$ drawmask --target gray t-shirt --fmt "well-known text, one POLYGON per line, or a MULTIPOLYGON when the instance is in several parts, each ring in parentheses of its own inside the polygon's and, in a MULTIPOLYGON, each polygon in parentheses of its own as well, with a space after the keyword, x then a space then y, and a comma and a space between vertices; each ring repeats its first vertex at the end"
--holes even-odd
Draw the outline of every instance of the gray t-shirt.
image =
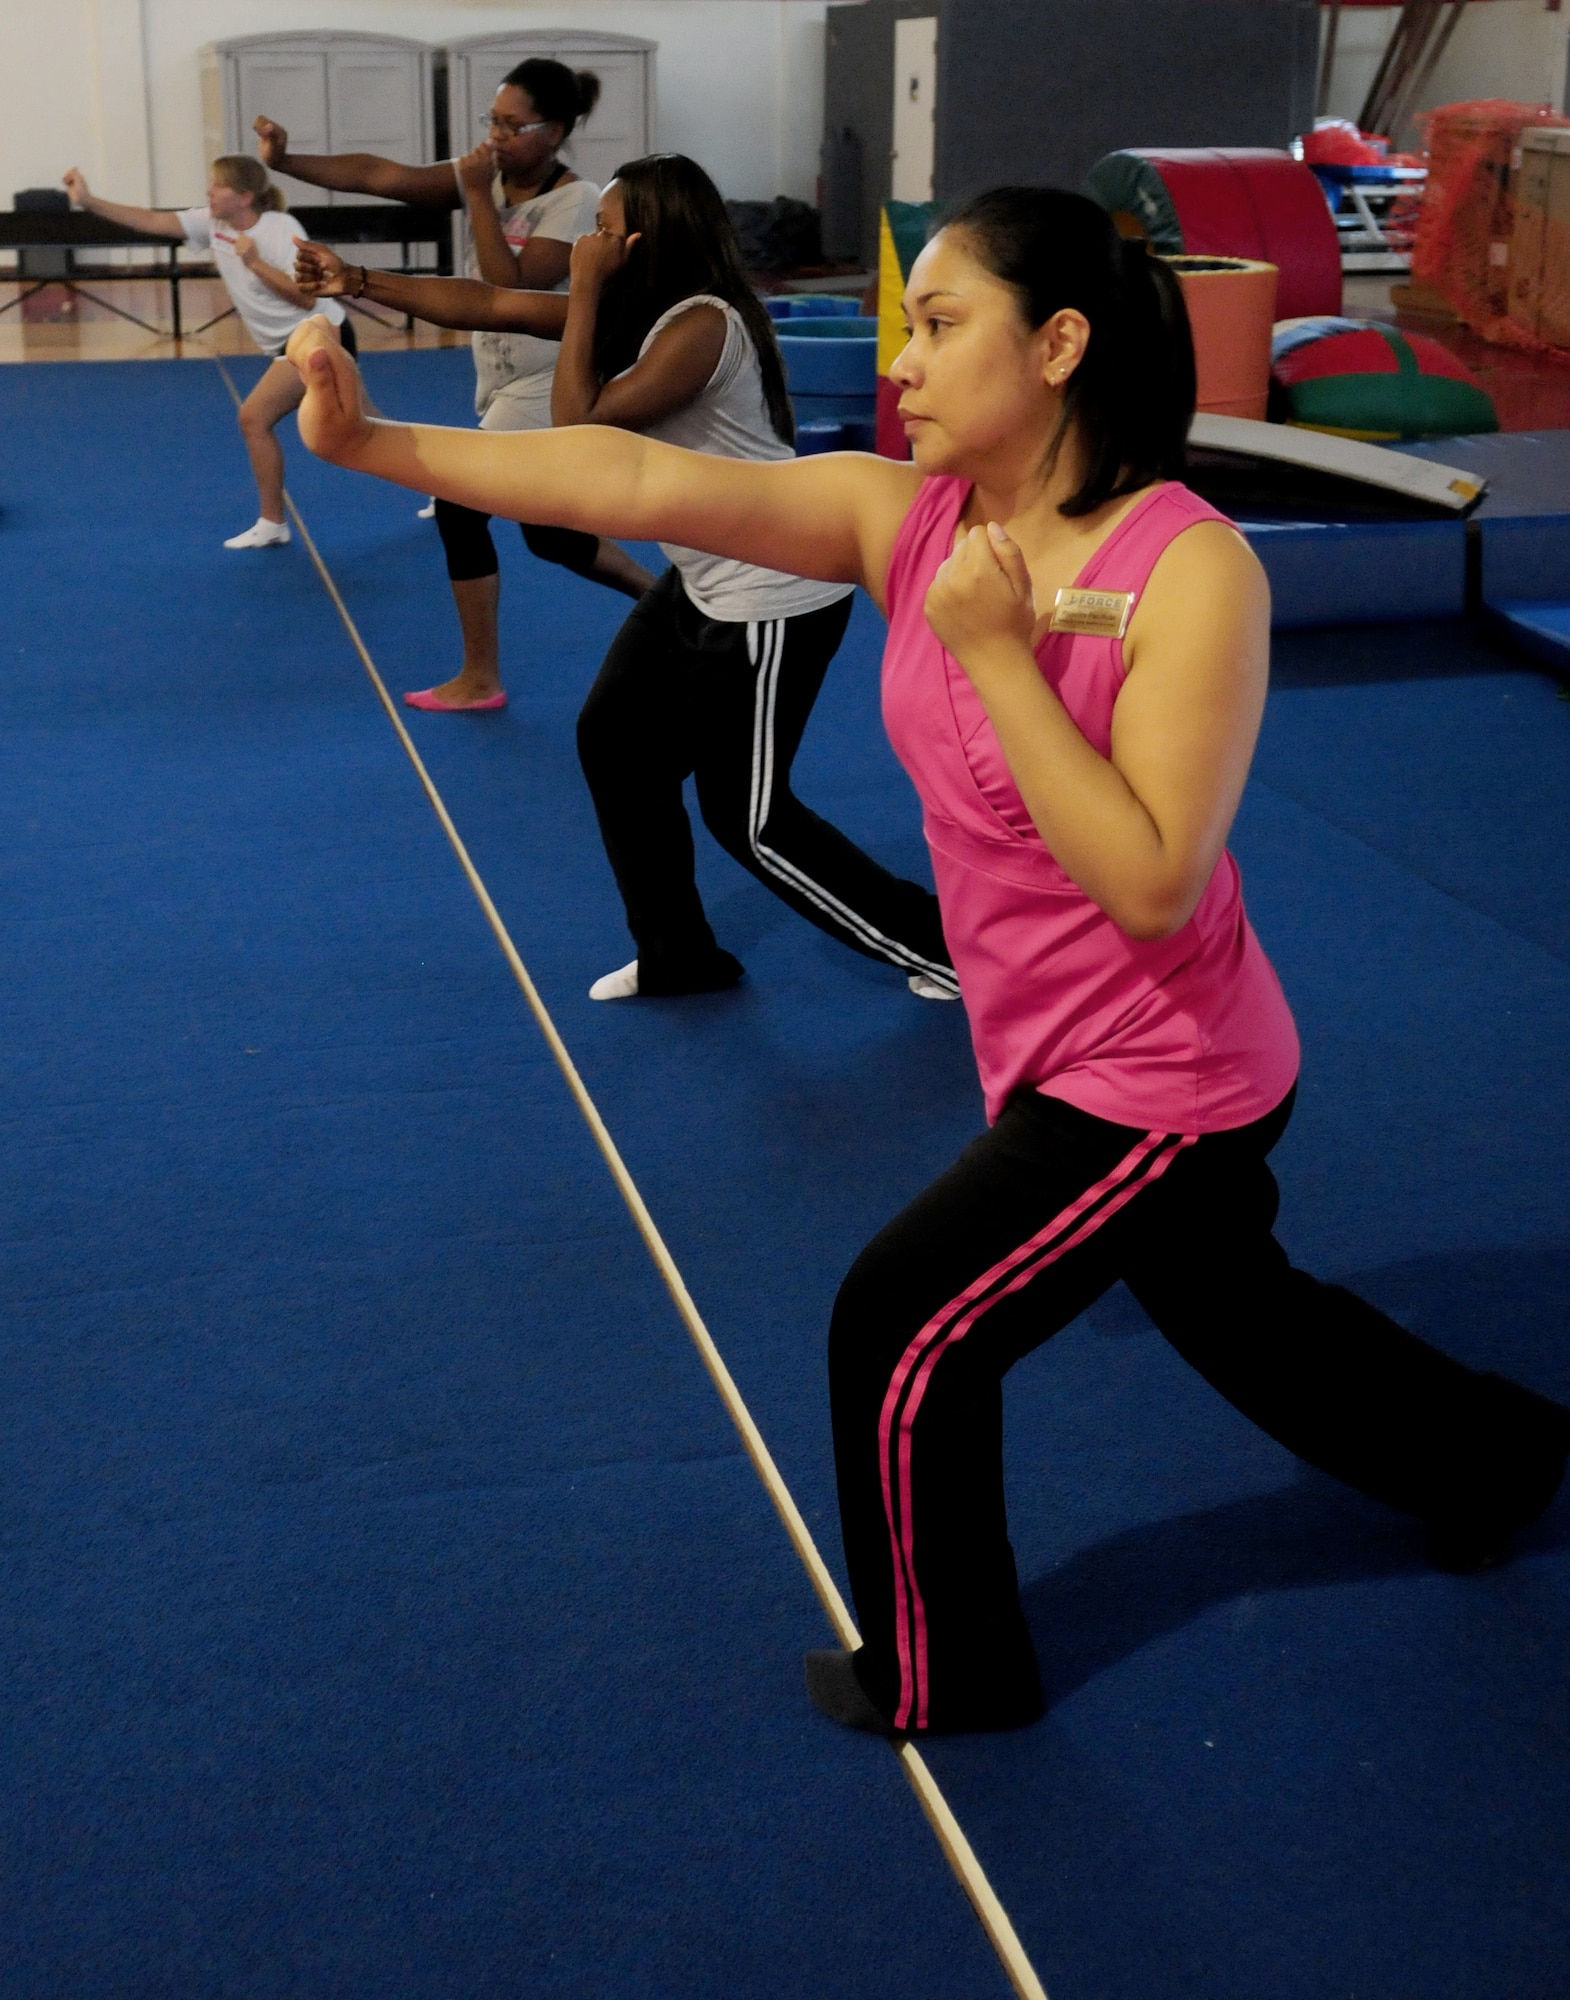
MULTIPOLYGON (((700 304, 716 307, 725 315, 726 339, 712 376, 697 397, 670 415, 644 427, 643 434, 691 450, 742 459, 787 461, 796 454, 774 431, 768 412, 757 351, 741 316, 733 306, 715 296, 698 294, 680 302, 659 317, 641 346, 640 359, 660 332, 682 313, 700 304)), ((687 594, 705 615, 719 621, 740 623, 784 618, 825 607, 850 594, 853 585, 809 579, 675 545, 660 544, 667 557, 680 571, 687 594)))
MULTIPOLYGON (((476 409, 484 428, 504 430, 550 427, 550 394, 560 343, 521 333, 475 332, 472 343, 476 375, 476 409)), ((508 204, 499 173, 493 182, 492 195, 506 241, 515 254, 535 237, 570 243, 595 229, 600 189, 583 179, 566 182, 517 204, 508 204)), ((467 275, 476 279, 482 276, 471 240, 467 263, 467 275)), ((570 282, 564 278, 553 290, 566 293, 570 282)))

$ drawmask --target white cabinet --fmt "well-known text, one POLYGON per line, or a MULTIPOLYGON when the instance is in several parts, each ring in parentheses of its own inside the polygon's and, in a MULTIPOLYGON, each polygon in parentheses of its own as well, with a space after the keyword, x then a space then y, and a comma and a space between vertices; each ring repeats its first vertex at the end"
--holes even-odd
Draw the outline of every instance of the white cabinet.
POLYGON ((635 37, 561 27, 478 37, 447 44, 449 146, 457 156, 480 139, 480 123, 505 75, 521 61, 533 58, 556 59, 574 70, 590 70, 600 78, 601 97, 592 115, 576 128, 562 155, 581 176, 603 186, 622 162, 650 152, 654 145, 654 63, 657 44, 635 37))
MULTIPOLYGON (((247 37, 209 45, 200 52, 206 155, 255 152, 253 121, 260 113, 287 128, 292 149, 300 153, 372 152, 409 164, 428 164, 434 157, 433 53, 425 44, 393 37, 351 33, 301 32, 247 37)), ((279 174, 277 182, 292 205, 354 205, 379 198, 327 191, 279 174)))

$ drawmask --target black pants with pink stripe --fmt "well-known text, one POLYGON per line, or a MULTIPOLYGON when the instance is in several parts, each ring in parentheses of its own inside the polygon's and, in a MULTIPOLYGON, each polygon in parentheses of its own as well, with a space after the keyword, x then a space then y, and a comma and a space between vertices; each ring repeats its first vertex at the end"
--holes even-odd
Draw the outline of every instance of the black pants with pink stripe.
POLYGON ((1564 1467, 1570 1412, 1495 1375, 1480 1375, 1419 1340, 1351 1293, 1293 1269, 1272 1234, 1279 1197, 1266 1157, 1288 1122, 1291 1098, 1257 1124, 1196 1139, 1117 1126, 1027 1091, 1012 1099, 995 1126, 867 1246, 839 1291, 830 1336, 831 1397, 844 1543, 864 1647, 855 1660, 860 1680, 885 1715, 910 1732, 1002 1728, 1032 1721, 1044 1703, 1008 1540, 1002 1472, 1002 1378, 1011 1366, 1078 1315, 1116 1280, 1124 1280, 1168 1340, 1228 1401, 1301 1458, 1376 1498, 1434 1523, 1530 1519, 1550 1497, 1564 1467))

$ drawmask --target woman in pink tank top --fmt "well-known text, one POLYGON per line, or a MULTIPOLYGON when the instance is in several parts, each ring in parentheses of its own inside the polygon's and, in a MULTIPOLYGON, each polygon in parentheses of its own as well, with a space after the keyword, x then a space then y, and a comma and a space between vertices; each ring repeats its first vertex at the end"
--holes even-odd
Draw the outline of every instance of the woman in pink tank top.
POLYGON ((1455 1570, 1492 1563, 1557 1490, 1570 1446, 1570 1411, 1510 1382, 1463 1368, 1349 1293, 1293 1269, 1272 1234, 1278 1195, 1266 1158, 1289 1119, 1298 1052, 1290 1012, 1247 920, 1226 838, 1246 779, 1267 686, 1269 599, 1260 566, 1232 526, 1178 483, 1194 401, 1193 354, 1178 284, 1085 198, 1054 190, 999 189, 952 215, 914 264, 905 298, 912 336, 893 370, 914 462, 845 453, 774 465, 710 458, 606 428, 487 436, 367 420, 351 360, 310 322, 290 343, 307 385, 300 433, 320 455, 471 507, 605 535, 659 539, 807 576, 861 583, 889 614, 883 709, 891 738, 920 795, 946 935, 970 1019, 990 1128, 861 1254, 837 1298, 828 1355, 842 1527, 863 1645, 807 1655, 808 1692, 837 1722, 890 1735, 1015 1727, 1039 1715, 1044 1701, 1008 1542, 1001 1467, 1001 1383, 1005 1372, 1122 1278, 1177 1350, 1235 1406, 1305 1460, 1426 1522, 1433 1559, 1455 1570))

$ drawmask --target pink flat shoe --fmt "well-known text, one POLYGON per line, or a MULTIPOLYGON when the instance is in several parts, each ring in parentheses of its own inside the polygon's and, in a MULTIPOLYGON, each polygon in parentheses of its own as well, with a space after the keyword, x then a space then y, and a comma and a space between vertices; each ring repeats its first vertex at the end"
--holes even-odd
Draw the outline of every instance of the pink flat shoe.
POLYGON ((405 692, 403 698, 404 704, 419 710, 437 712, 489 711, 505 708, 509 699, 503 690, 494 695, 477 701, 457 702, 442 699, 433 688, 420 691, 405 692))

